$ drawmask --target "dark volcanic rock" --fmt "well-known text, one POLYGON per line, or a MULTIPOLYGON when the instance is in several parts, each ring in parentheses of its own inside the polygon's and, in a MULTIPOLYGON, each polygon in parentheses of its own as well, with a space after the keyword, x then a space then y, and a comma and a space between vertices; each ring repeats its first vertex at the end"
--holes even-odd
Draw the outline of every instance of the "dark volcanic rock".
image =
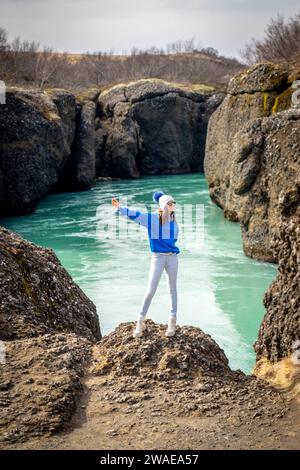
POLYGON ((36 337, 3 342, 5 353, 5 362, 1 366, 0 401, 0 447, 15 442, 22 442, 30 437, 34 437, 60 430, 70 419, 76 408, 77 402, 83 388, 80 379, 83 374, 86 363, 90 356, 91 344, 87 339, 71 334, 64 334, 48 334, 36 337))
POLYGON ((210 336, 201 331, 201 329, 187 326, 177 327, 176 335, 171 338, 165 337, 165 326, 156 324, 151 320, 146 321, 147 328, 141 340, 132 337, 133 323, 122 323, 111 333, 104 337, 95 349, 96 355, 100 360, 95 362, 95 373, 102 374, 112 373, 117 376, 130 375, 146 377, 150 380, 158 378, 162 380, 168 377, 184 377, 201 374, 216 375, 224 375, 233 373, 228 365, 228 360, 224 352, 210 336))
POLYGON ((175 174, 203 170, 203 162, 207 123, 210 115, 219 105, 223 98, 223 94, 213 94, 213 88, 202 86, 191 88, 153 79, 143 79, 126 85, 118 85, 100 94, 99 102, 102 130, 99 134, 102 138, 104 132, 107 137, 104 150, 100 138, 101 156, 100 176, 114 176, 124 178, 137 178, 144 174, 150 175, 159 174, 175 174))
POLYGON ((63 267, 55 254, 51 249, 38 246, 24 239, 15 233, 0 226, 0 340, 9 340, 34 336, 52 332, 73 332, 92 341, 96 340, 101 338, 99 323, 95 305, 86 296, 63 267))
POLYGON ((270 62, 258 63, 249 70, 245 70, 240 73, 233 76, 228 85, 227 92, 232 95, 244 93, 266 92, 280 89, 284 89, 288 87, 288 78, 289 74, 285 68, 270 62))
POLYGON ((89 190, 95 181, 96 172, 95 151, 95 120, 96 104, 92 101, 87 101, 86 103, 78 107, 77 113, 75 137, 73 142, 71 155, 61 172, 57 183, 54 188, 54 191, 60 190, 64 191, 89 190))
POLYGON ((300 76, 300 71, 289 74, 282 65, 268 63, 255 65, 230 80, 228 93, 222 104, 213 114, 209 122, 204 166, 211 198, 224 210, 224 216, 241 223, 244 253, 254 258, 279 263, 278 274, 265 294, 263 299, 266 311, 255 346, 258 360, 265 359, 274 362, 292 355, 294 346, 300 338, 299 258, 300 254, 299 238, 300 224, 299 214, 300 202, 300 109, 291 105, 292 82, 300 76))
POLYGON ((202 85, 184 86, 153 79, 144 79, 124 85, 118 85, 101 93, 99 89, 91 88, 74 95, 62 89, 28 90, 12 87, 7 89, 6 104, 0 107, 0 216, 16 215, 33 212, 41 199, 47 194, 55 192, 85 190, 90 189, 99 177, 139 178, 143 174, 169 174, 203 170, 204 151, 208 119, 221 102, 225 94, 214 92, 213 88, 202 85))
POLYGON ((230 180, 231 190, 228 190, 225 212, 236 212, 242 228, 243 246, 245 254, 254 258, 275 262, 279 261, 279 256, 274 245, 270 245, 272 237, 280 230, 279 223, 281 217, 279 200, 282 193, 293 191, 300 169, 300 142, 299 138, 300 126, 300 109, 290 109, 275 114, 267 118, 257 119, 237 135, 237 139, 232 151, 234 159, 230 180))
POLYGON ((274 234, 271 244, 280 260, 277 277, 272 283, 265 294, 263 299, 266 309, 266 313, 260 328, 258 338, 254 346, 257 354, 257 358, 265 357, 273 362, 278 361, 294 353, 296 345, 300 350, 300 268, 300 180, 294 182, 294 188, 289 191, 283 191, 280 195, 280 203, 281 215, 278 233, 274 234))
POLYGON ((287 77, 287 72, 280 66, 272 64, 259 64, 252 67, 246 72, 232 78, 228 87, 229 92, 220 107, 214 112, 209 121, 204 166, 211 199, 224 210, 224 216, 232 220, 241 222, 244 252, 249 256, 268 261, 276 262, 278 258, 274 249, 270 250, 270 239, 277 228, 279 215, 278 208, 278 199, 280 191, 287 191, 292 189, 296 177, 299 172, 300 158, 300 144, 299 140, 300 122, 300 110, 295 108, 288 109, 291 105, 291 84, 287 77))
POLYGON ((84 372, 84 368, 90 356, 92 344, 101 338, 100 327, 95 305, 90 301, 60 263, 53 250, 33 244, 15 233, 0 227, 0 366, 1 370, 0 393, 0 446, 60 430, 70 419, 76 408, 77 402, 83 388, 80 379, 84 372))
POLYGON ((70 146, 74 137, 75 125, 75 99, 73 95, 63 90, 57 90, 49 94, 36 90, 23 90, 15 87, 7 88, 6 99, 6 105, 0 105, 0 216, 29 213, 34 211, 40 199, 48 193, 57 181, 59 173, 70 154, 70 146))

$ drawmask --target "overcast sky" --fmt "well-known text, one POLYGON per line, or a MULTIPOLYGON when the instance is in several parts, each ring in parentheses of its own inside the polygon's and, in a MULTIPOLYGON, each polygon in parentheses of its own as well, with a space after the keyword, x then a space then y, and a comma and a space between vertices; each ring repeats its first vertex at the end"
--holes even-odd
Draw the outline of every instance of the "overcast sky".
POLYGON ((166 45, 179 39, 186 40, 194 38, 196 47, 199 43, 203 47, 214 47, 223 55, 239 58, 239 49, 253 37, 260 39, 264 37, 264 30, 271 17, 276 18, 279 13, 287 19, 300 11, 300 0, 152 0, 0 0, 0 25, 6 29, 10 41, 19 34, 22 39, 39 41, 42 46, 50 46, 60 52, 66 51, 75 53, 113 50, 114 54, 130 53, 132 46, 143 49, 152 47, 165 48, 166 45))

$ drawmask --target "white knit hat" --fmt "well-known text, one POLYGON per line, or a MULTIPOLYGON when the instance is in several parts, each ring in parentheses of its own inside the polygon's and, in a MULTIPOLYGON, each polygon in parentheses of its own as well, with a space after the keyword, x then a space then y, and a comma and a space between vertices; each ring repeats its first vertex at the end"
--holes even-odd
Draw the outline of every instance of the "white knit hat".
POLYGON ((159 198, 159 206, 161 210, 164 210, 166 206, 169 201, 174 201, 173 197, 169 195, 164 195, 159 198))

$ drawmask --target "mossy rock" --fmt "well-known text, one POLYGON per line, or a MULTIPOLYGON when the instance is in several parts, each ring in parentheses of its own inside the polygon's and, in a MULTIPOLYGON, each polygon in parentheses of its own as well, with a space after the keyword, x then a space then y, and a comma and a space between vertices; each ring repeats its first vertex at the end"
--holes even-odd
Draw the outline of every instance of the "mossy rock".
POLYGON ((291 97, 294 90, 290 87, 289 88, 285 90, 276 97, 274 104, 272 108, 272 113, 282 111, 290 108, 292 103, 291 101, 291 97))
POLYGON ((270 62, 263 63, 259 63, 252 66, 245 71, 243 71, 231 78, 229 82, 227 91, 231 94, 248 93, 260 92, 273 91, 285 86, 287 84, 288 74, 287 68, 283 65, 270 62))
POLYGON ((77 102, 82 105, 89 101, 92 101, 96 103, 101 92, 100 88, 94 87, 90 87, 90 88, 78 90, 73 90, 72 93, 73 93, 75 97, 77 102))

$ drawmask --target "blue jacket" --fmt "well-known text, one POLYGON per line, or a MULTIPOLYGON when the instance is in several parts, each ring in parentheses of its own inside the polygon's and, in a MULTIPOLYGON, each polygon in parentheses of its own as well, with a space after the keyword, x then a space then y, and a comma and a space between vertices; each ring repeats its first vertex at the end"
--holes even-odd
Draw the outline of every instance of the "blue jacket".
POLYGON ((150 247, 152 252, 171 252, 180 253, 179 248, 175 244, 178 238, 179 227, 176 221, 171 221, 161 225, 159 222, 159 215, 156 213, 146 212, 148 213, 141 213, 140 211, 132 210, 127 207, 120 207, 116 210, 122 215, 126 215, 134 222, 147 228, 150 247))

